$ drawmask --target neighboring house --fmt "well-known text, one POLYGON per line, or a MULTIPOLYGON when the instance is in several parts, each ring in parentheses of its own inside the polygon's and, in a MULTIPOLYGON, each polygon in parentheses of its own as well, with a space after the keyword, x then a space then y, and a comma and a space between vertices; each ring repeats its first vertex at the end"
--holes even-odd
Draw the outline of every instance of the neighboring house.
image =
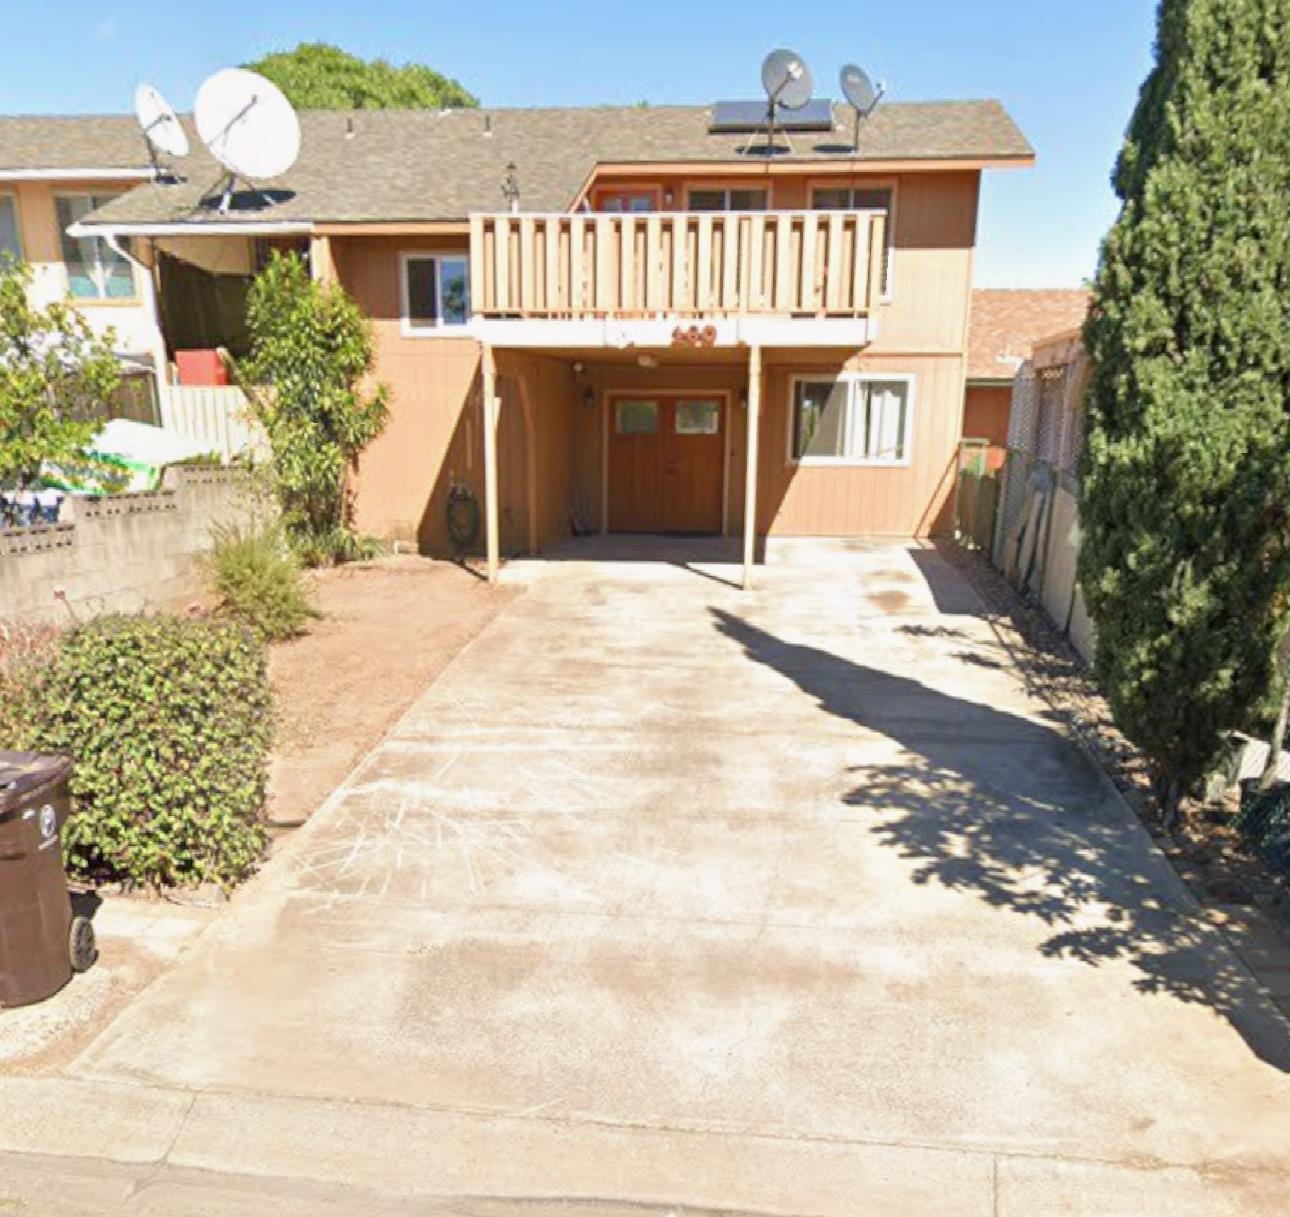
POLYGON ((972 292, 969 324, 967 373, 962 434, 964 439, 982 439, 999 448, 1006 447, 1014 378, 1036 343, 1053 334, 1080 328, 1089 309, 1089 293, 1082 289, 979 289, 972 292))
POLYGON ((164 277, 176 243, 214 270, 233 257, 254 266, 269 244, 306 243, 315 276, 340 281, 374 320, 378 375, 394 391, 390 427, 363 457, 355 488, 359 527, 387 538, 413 539, 431 553, 449 550, 445 511, 451 486, 466 485, 482 504, 491 570, 500 552, 538 552, 574 530, 742 534, 747 562, 764 536, 917 536, 938 529, 953 479, 965 383, 970 274, 982 170, 1032 164, 1033 150, 996 101, 882 105, 864 124, 853 149, 851 112, 836 109, 833 130, 793 133, 793 151, 767 156, 763 137, 715 128, 710 106, 302 114, 303 153, 268 205, 246 190, 222 211, 209 198, 219 171, 203 152, 181 163, 185 182, 146 184, 79 220, 72 234, 115 240, 164 277))
POLYGON ((151 422, 156 413, 156 374, 164 362, 164 344, 154 301, 152 277, 138 268, 107 239, 70 237, 66 229, 89 213, 153 177, 145 145, 136 126, 115 117, 0 117, 0 252, 27 262, 32 270, 31 299, 39 307, 54 301, 70 301, 99 335, 111 332, 125 375, 119 410, 151 422))

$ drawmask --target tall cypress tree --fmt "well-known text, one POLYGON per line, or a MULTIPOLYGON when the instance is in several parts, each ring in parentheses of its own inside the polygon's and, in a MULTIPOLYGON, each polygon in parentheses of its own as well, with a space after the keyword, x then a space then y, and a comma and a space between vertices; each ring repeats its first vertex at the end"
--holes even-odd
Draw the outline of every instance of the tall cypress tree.
POLYGON ((1088 441, 1083 466, 1081 582, 1098 631, 1097 669, 1119 727, 1152 759, 1167 820, 1218 751, 1224 731, 1250 724, 1276 682, 1274 654, 1284 630, 1290 574, 1290 210, 1290 0, 1161 0, 1155 66, 1143 86, 1113 178, 1123 208, 1104 244, 1085 341, 1093 366, 1088 399, 1088 441))

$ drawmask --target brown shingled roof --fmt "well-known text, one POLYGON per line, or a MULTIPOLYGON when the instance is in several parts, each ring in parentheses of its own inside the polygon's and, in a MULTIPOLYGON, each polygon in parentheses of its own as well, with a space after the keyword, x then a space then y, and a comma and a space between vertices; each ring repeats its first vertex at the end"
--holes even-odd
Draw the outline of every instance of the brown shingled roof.
MULTIPOLYGON (((358 222, 454 220, 502 206, 500 187, 508 162, 516 163, 525 211, 567 210, 596 163, 743 162, 748 135, 709 132, 710 107, 651 106, 496 110, 302 112, 302 154, 293 171, 271 184, 289 197, 268 212, 231 214, 221 218, 358 222)), ((850 112, 836 108, 834 133, 794 135, 795 153, 776 158, 775 164, 1014 160, 1025 164, 1034 152, 998 101, 885 104, 863 125, 858 151, 852 153, 850 112)), ((54 143, 69 140, 77 122, 86 124, 86 143, 100 137, 113 156, 127 155, 133 139, 135 162, 143 161, 143 147, 130 118, 0 120, 0 169, 46 164, 54 143)), ((199 221, 209 213, 194 209, 219 172, 198 141, 194 155, 180 164, 189 181, 178 186, 143 186, 103 207, 90 222, 163 223, 199 221)))
POLYGON ((1012 381, 1021 362, 1028 358, 1035 343, 1053 335, 1077 328, 1083 323, 1089 304, 1089 293, 1082 289, 979 289, 972 293, 969 327, 967 380, 972 381, 1012 381))
POLYGON ((145 169, 150 165, 147 146, 133 116, 109 115, 80 115, 76 116, 0 116, 0 170, 70 170, 90 168, 145 169))

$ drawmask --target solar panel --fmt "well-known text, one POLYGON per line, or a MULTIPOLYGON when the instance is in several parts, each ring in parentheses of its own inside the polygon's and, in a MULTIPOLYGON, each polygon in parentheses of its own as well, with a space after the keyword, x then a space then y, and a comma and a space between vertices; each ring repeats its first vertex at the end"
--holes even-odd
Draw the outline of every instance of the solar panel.
MULTIPOLYGON (((767 105, 766 101, 751 100, 747 101, 719 101, 714 104, 709 129, 710 133, 735 133, 760 131, 766 127, 767 105)), ((776 128, 785 132, 802 131, 828 131, 833 129, 832 101, 824 98, 815 98, 798 110, 779 109, 776 116, 776 128)))

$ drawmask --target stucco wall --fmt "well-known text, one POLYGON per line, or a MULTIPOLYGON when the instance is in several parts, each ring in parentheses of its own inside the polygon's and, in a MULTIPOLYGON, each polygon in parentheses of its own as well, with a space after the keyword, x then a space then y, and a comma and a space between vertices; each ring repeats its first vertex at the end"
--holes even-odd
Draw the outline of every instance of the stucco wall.
MULTIPOLYGON (((42 307, 52 302, 67 300, 68 286, 56 210, 57 195, 90 193, 105 196, 123 192, 136 184, 97 180, 60 182, 21 182, 0 184, 0 190, 15 197, 23 259, 32 270, 31 302, 42 307)), ((145 274, 135 268, 135 297, 128 300, 69 300, 97 334, 105 337, 112 330, 116 350, 150 354, 157 358, 164 349, 145 274)))
POLYGON ((214 526, 248 520, 257 506, 243 475, 227 469, 169 469, 159 492, 66 501, 58 526, 0 532, 0 619, 65 624, 108 612, 176 608, 203 589, 198 557, 211 548, 214 526))

